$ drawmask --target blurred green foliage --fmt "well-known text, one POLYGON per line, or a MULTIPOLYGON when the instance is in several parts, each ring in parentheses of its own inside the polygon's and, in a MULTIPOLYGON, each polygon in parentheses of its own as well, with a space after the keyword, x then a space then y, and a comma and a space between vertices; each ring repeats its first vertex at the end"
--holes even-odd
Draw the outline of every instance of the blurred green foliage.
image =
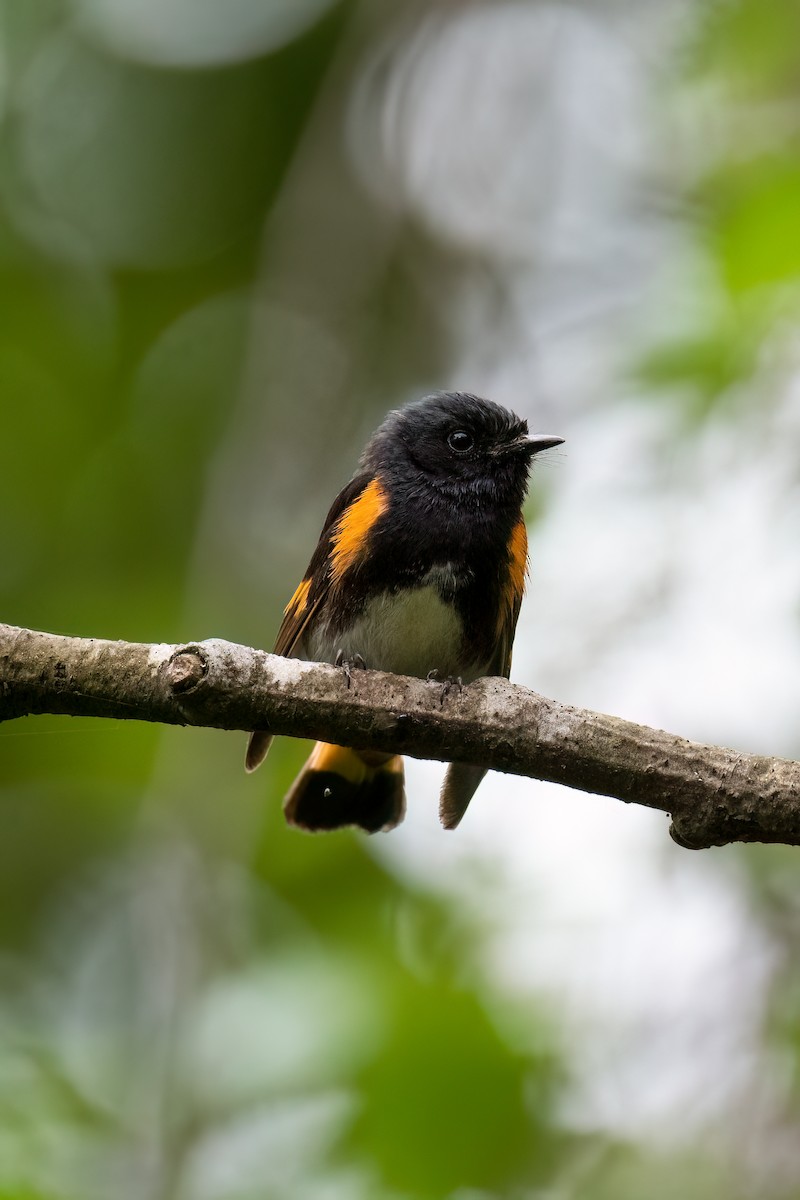
MULTIPOLYGON (((306 840, 285 829, 277 802, 304 756, 301 744, 277 745, 256 788, 241 773, 243 742, 214 733, 42 717, 0 729, 0 1200, 91 1200, 95 1197, 420 1199, 537 1196, 622 1200, 747 1195, 710 1150, 664 1155, 571 1129, 562 1109, 570 1071, 553 1014, 538 996, 515 997, 527 1034, 522 1044, 503 988, 485 964, 486 930, 432 882, 425 888, 390 868, 361 836, 306 840)), ((386 406, 454 355, 433 277, 459 295, 461 255, 415 227, 385 236, 381 215, 330 169, 321 195, 291 191, 303 163, 339 148, 355 43, 380 45, 390 13, 375 5, 365 26, 350 3, 332 4, 272 52, 194 68, 128 59, 75 25, 80 3, 6 0, 0 7, 4 118, 0 157, 0 393, 4 420, 0 485, 0 589, 4 621, 69 633, 151 641, 214 633, 268 644, 291 579, 360 435, 386 406), (278 320, 259 400, 267 424, 251 426, 244 394, 255 310, 290 304, 276 282, 323 311, 343 348, 339 375, 323 363, 326 412, 312 394, 322 339, 300 337, 299 351, 278 320), (251 553, 230 547, 253 542, 254 521, 221 458, 244 459, 257 428, 258 481, 287 480, 286 507, 251 553), (327 267, 316 251, 346 240, 350 221, 374 250, 374 272, 327 267), (315 203, 348 217, 318 233, 315 203), (294 237, 303 248, 286 283, 280 263, 294 237), (333 127, 319 132, 318 96, 325 87, 333 127), (261 575, 253 562, 269 552, 277 565, 261 575), (286 368, 295 353, 310 377, 286 368), (307 469, 292 461, 301 437, 307 469)), ((673 180, 674 191, 700 211, 703 249, 722 288, 688 339, 654 347, 641 371, 649 382, 699 395, 703 416, 755 367, 763 340, 793 306, 800 261, 800 160, 793 122, 771 124, 772 104, 797 102, 798 5, 777 0, 697 5, 696 38, 675 89, 720 86, 719 119, 734 126, 741 104, 758 105, 743 151, 729 129, 707 170, 673 180)), ((766 1030, 789 1056, 796 1107, 800 997, 792 963, 766 1030)), ((777 925, 782 906, 773 858, 756 893, 777 925)), ((795 907, 794 857, 780 876, 795 907)), ((790 1184, 770 1194, 800 1196, 790 1184)))
POLYGON ((735 0, 698 6, 697 20, 686 49, 687 70, 681 84, 670 83, 694 117, 692 132, 696 139, 672 180, 675 196, 696 206, 699 234, 698 249, 718 289, 708 288, 690 334, 653 348, 639 365, 638 376, 654 387, 682 387, 691 412, 701 419, 729 397, 732 386, 755 373, 762 345, 782 323, 791 329, 799 314, 800 234, 797 217, 800 200, 800 143, 792 106, 796 105, 800 9, 794 0, 735 0))

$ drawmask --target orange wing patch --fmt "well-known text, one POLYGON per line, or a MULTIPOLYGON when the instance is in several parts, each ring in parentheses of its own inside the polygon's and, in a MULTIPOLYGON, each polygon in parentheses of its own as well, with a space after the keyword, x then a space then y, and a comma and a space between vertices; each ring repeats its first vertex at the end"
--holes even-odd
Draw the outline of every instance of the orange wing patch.
POLYGON ((337 584, 363 551, 368 533, 386 510, 388 503, 386 495, 378 480, 374 479, 346 510, 337 524, 332 539, 330 566, 330 576, 333 584, 337 584))
POLYGON ((308 603, 312 579, 306 578, 299 584, 284 611, 284 617, 277 636, 273 652, 280 655, 290 655, 314 610, 309 610, 308 603))
POLYGON ((308 596, 311 584, 311 578, 301 581, 287 605, 284 611, 284 616, 299 616, 303 614, 306 608, 308 600, 308 596))

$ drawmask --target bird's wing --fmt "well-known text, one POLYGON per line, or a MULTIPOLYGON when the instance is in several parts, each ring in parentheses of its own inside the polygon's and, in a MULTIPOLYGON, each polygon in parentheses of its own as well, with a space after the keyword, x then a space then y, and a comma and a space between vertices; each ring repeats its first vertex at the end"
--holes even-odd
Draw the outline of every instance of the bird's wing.
POLYGON ((385 506, 385 497, 376 479, 368 473, 362 473, 349 482, 336 497, 328 513, 316 548, 303 578, 286 607, 273 652, 279 655, 291 657, 311 621, 346 568, 357 555, 364 542, 366 532, 385 506))
MULTIPOLYGON (((362 473, 349 482, 336 497, 327 515, 318 543, 305 574, 286 607, 273 652, 281 656, 292 657, 312 619, 323 604, 332 586, 363 546, 370 523, 370 515, 383 510, 385 498, 374 477, 367 473, 362 473)), ((257 730, 250 734, 245 763, 247 772, 253 772, 267 756, 272 742, 272 734, 263 730, 257 730)))

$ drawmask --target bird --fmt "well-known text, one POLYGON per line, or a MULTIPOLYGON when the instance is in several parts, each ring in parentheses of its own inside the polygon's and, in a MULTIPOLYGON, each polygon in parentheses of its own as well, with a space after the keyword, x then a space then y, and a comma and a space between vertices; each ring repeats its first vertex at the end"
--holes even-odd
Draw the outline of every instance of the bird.
MULTIPOLYGON (((342 665, 347 672, 358 666, 438 681, 445 691, 485 676, 509 677, 514 636, 526 582, 528 559, 527 533, 522 511, 534 456, 563 442, 561 436, 529 435, 526 421, 498 404, 470 393, 439 391, 390 412, 367 443, 354 475, 332 502, 306 573, 286 606, 274 648, 275 655, 342 665)), ((402 756, 318 742, 284 800, 287 823, 313 833, 354 825, 369 833, 396 828, 406 812, 402 756)), ((450 763, 440 795, 439 816, 445 829, 457 827, 486 770, 478 765, 450 763)), ((267 755, 273 736, 266 730, 251 733, 244 765, 254 771, 267 755)))

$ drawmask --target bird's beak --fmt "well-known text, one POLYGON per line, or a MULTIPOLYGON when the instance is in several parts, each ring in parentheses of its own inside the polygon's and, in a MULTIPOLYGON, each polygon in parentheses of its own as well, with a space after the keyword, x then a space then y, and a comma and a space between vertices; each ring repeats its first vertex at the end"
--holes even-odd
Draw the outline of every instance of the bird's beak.
POLYGON ((527 445, 528 450, 531 455, 535 455, 541 451, 557 446, 563 443, 565 439, 561 437, 557 436, 541 434, 534 434, 522 439, 527 445))
POLYGON ((522 435, 502 448, 504 452, 515 452, 530 458, 542 451, 561 444, 565 441, 561 437, 542 434, 522 435))

